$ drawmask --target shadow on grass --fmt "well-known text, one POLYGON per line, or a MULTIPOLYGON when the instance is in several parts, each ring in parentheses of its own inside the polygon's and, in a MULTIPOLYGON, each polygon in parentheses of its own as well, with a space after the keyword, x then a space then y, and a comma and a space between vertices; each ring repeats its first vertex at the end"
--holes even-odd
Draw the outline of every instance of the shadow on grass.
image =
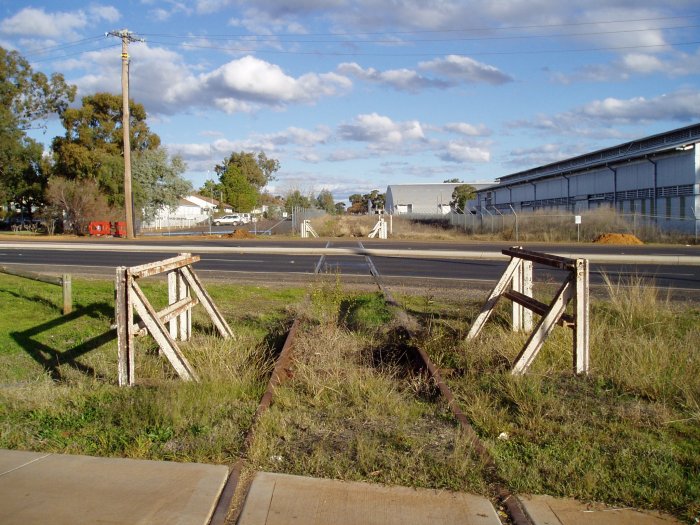
POLYGON ((13 332, 9 334, 29 355, 51 375, 52 379, 59 381, 63 379, 60 370, 60 365, 67 365, 89 376, 105 379, 102 375, 97 373, 95 369, 87 365, 80 363, 77 359, 111 341, 116 338, 116 329, 111 329, 104 333, 94 337, 70 349, 62 351, 51 347, 35 339, 39 335, 87 316, 96 319, 110 318, 113 314, 113 306, 106 303, 97 303, 89 306, 79 308, 68 314, 62 316, 21 332, 13 332))

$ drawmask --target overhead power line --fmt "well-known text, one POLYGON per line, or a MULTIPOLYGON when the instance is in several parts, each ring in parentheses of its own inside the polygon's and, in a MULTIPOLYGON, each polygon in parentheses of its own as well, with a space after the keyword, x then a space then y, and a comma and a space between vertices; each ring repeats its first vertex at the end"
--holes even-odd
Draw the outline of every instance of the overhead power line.
MULTIPOLYGON (((560 33, 529 35, 498 35, 459 37, 454 37, 402 40, 386 39, 356 40, 352 43, 361 44, 371 43, 390 44, 440 42, 476 41, 487 40, 504 40, 537 39, 588 36, 609 35, 635 33, 676 29, 682 29, 699 28, 700 24, 693 25, 671 26, 661 27, 630 29, 568 33, 560 33)), ((346 43, 346 40, 330 40, 308 39, 280 40, 273 36, 261 37, 256 37, 248 35, 234 36, 212 36, 208 37, 203 35, 161 35, 153 34, 148 36, 165 37, 179 39, 196 39, 222 41, 249 41, 250 43, 271 42, 294 44, 301 43, 346 43)))
MULTIPOLYGON (((435 33, 445 33, 479 31, 502 31, 528 29, 537 29, 571 27, 591 25, 599 25, 625 23, 647 22, 680 19, 685 20, 700 17, 700 13, 687 13, 689 14, 663 17, 654 17, 631 19, 605 20, 547 24, 496 26, 481 26, 439 29, 363 32, 354 31, 346 32, 308 33, 301 35, 294 33, 269 33, 238 35, 237 36, 259 37, 310 36, 349 36, 372 35, 401 35, 435 33)), ((188 35, 182 35, 158 33, 140 33, 145 36, 162 36, 185 37, 188 35)), ((193 38, 203 38, 208 35, 192 35, 193 38)), ((229 37, 233 35, 210 35, 210 37, 222 36, 229 37)))
POLYGON ((433 52, 400 53, 366 52, 353 51, 347 52, 325 51, 315 50, 309 51, 287 50, 275 50, 265 49, 184 44, 152 40, 148 41, 168 47, 181 48, 204 49, 243 53, 324 56, 356 56, 379 57, 418 57, 435 56, 436 54, 447 55, 478 56, 501 55, 525 55, 548 54, 561 54, 591 52, 614 51, 641 49, 655 49, 679 47, 698 45, 700 41, 677 42, 661 44, 578 48, 558 49, 526 50, 485 51, 469 50, 447 51, 443 50, 439 53, 433 52))

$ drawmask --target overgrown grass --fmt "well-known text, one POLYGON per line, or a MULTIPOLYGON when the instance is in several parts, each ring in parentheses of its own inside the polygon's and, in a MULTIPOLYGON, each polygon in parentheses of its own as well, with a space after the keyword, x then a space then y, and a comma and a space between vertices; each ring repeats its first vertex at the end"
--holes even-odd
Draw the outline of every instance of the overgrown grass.
MULTIPOLYGON (((251 468, 315 476, 487 493, 489 480, 427 377, 417 368, 402 331, 378 293, 354 293, 342 288, 339 275, 328 275, 305 290, 209 284, 208 290, 237 334, 232 341, 221 341, 201 311, 194 317, 195 337, 181 348, 203 381, 197 384, 180 382, 149 339, 139 340, 136 388, 116 387, 116 344, 106 336, 113 317, 113 284, 106 281, 74 280, 75 315, 60 315, 60 288, 0 274, 0 409, 0 447, 156 459, 229 463, 241 454, 244 435, 266 383, 275 351, 280 348, 293 305, 303 321, 295 349, 294 375, 277 390, 273 407, 262 418, 249 454, 251 468)), ((478 340, 465 342, 464 337, 481 304, 409 295, 400 299, 425 329, 419 343, 443 370, 465 413, 493 455, 501 475, 516 492, 541 493, 667 511, 689 521, 700 513, 700 307, 666 300, 639 279, 620 287, 610 282, 606 299, 593 299, 591 327, 591 374, 585 378, 571 375, 571 332, 557 326, 527 376, 513 378, 508 370, 527 336, 509 332, 509 305, 502 304, 478 340)), ((147 295, 159 308, 166 304, 166 287, 162 280, 142 283, 147 295)))
MULTIPOLYGON (((223 341, 216 335, 207 317, 197 308, 193 319, 194 335, 190 342, 181 344, 181 348, 201 379, 201 383, 186 383, 177 379, 171 367, 155 350, 155 344, 148 338, 137 340, 137 386, 133 388, 116 387, 116 342, 110 329, 113 316, 113 286, 112 282, 73 280, 75 312, 67 317, 60 314, 60 288, 16 277, 0 275, 0 306, 4 314, 0 321, 0 447, 92 455, 225 463, 233 461, 241 452, 242 440, 265 386, 273 355, 286 326, 288 304, 297 300, 304 290, 275 291, 256 287, 211 285, 208 289, 237 334, 233 340, 223 341)), ((145 293, 157 308, 165 305, 167 293, 164 281, 142 282, 145 293)))
MULTIPOLYGON (((608 299, 593 301, 591 327, 591 374, 577 379, 572 373, 572 333, 557 327, 526 376, 514 377, 508 372, 526 337, 509 331, 506 321, 507 311, 504 307, 478 340, 465 343, 464 336, 476 312, 475 308, 457 310, 455 316, 441 317, 427 312, 432 326, 422 343, 440 365, 453 371, 448 380, 478 433, 491 451, 502 475, 516 492, 549 494, 667 511, 690 521, 700 514, 700 310, 696 306, 674 303, 660 298, 648 284, 638 280, 620 285, 608 283, 608 299)), ((422 310, 420 301, 412 300, 412 308, 422 310)))
POLYGON ((444 406, 435 402, 433 390, 426 377, 414 368, 390 321, 391 315, 379 294, 348 295, 327 281, 315 289, 308 311, 309 318, 295 345, 294 378, 276 390, 275 403, 262 419, 250 455, 253 468, 305 475, 485 493, 487 485, 481 476, 481 468, 444 406))

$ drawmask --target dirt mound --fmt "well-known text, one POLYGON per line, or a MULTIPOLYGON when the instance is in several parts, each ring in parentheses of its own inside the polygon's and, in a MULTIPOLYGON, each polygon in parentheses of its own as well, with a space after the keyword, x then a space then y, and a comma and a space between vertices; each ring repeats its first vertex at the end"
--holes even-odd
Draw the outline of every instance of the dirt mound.
POLYGON ((598 235, 593 241, 594 243, 605 244, 633 245, 641 245, 644 243, 634 235, 630 234, 607 233, 598 235))
POLYGON ((249 231, 242 229, 236 229, 231 233, 226 235, 227 238, 242 239, 248 239, 256 237, 254 235, 249 233, 249 231))

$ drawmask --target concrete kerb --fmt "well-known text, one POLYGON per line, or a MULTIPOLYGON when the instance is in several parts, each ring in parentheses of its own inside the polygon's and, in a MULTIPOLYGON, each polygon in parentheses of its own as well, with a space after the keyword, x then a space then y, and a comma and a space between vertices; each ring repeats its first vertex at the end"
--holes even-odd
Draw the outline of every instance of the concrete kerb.
MULTIPOLYGON (((31 243, 0 243, 0 247, 14 249, 79 251, 84 250, 114 252, 138 252, 161 253, 186 252, 202 254, 207 253, 254 254, 275 254, 319 256, 345 256, 350 255, 384 257, 393 257, 480 260, 506 260, 510 258, 497 251, 443 250, 444 249, 428 250, 368 248, 344 248, 257 246, 201 246, 197 245, 187 246, 167 247, 154 245, 132 244, 63 243, 35 242, 31 243)), ((577 253, 564 253, 553 250, 551 254, 574 259, 579 258, 587 259, 592 263, 689 265, 700 265, 700 256, 684 255, 645 255, 623 254, 577 253)))

